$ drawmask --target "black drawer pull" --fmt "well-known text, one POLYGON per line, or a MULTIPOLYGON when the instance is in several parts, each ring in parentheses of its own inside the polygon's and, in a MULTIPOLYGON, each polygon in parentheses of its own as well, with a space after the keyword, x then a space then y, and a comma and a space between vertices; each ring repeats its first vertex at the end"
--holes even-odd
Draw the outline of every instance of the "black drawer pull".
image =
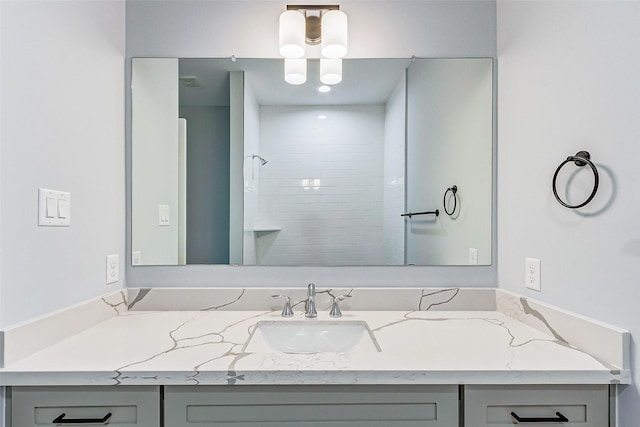
POLYGON ((567 422, 569 421, 564 415, 559 412, 556 412, 557 418, 523 418, 519 416, 514 412, 511 412, 511 416, 519 423, 548 423, 567 422))
POLYGON ((85 419, 80 418, 76 419, 65 419, 65 413, 62 413, 56 418, 51 422, 54 424, 87 424, 92 423, 99 424, 103 424, 109 420, 113 413, 107 413, 103 418, 85 419))

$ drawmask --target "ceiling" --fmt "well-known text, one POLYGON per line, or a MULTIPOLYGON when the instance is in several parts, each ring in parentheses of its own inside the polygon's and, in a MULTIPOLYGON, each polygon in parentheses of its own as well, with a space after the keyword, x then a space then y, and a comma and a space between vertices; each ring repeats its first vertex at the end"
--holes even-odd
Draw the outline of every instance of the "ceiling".
POLYGON ((207 106, 229 106, 229 72, 234 71, 244 71, 246 80, 260 105, 347 105, 384 104, 403 75, 405 70, 411 63, 411 59, 343 59, 343 81, 333 87, 329 93, 320 93, 317 89, 321 84, 319 80, 319 59, 308 59, 307 70, 307 82, 302 85, 290 85, 284 81, 284 61, 280 59, 238 59, 234 61, 228 59, 185 58, 179 60, 179 77, 195 77, 199 87, 186 87, 180 84, 180 105, 207 106))

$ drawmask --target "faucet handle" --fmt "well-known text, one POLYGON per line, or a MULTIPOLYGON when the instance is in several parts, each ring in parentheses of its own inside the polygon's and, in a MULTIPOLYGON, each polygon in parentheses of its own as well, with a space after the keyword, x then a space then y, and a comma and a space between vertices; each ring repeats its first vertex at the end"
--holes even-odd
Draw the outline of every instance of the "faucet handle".
POLYGON ((331 307, 330 314, 329 312, 330 317, 341 317, 342 315, 338 302, 338 301, 343 300, 346 298, 350 298, 352 296, 347 294, 348 295, 341 295, 334 297, 333 298, 332 309, 331 307))
POLYGON ((295 314, 294 313, 292 309, 289 296, 277 294, 278 295, 272 295, 272 298, 284 298, 285 300, 285 304, 281 314, 282 317, 291 317, 295 314))

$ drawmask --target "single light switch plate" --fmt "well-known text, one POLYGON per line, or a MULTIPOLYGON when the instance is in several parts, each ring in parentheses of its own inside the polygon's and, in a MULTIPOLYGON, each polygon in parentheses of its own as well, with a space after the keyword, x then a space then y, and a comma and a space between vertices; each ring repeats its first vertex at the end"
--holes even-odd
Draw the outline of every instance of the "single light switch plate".
POLYGON ((71 208, 70 193, 60 191, 38 188, 38 225, 46 227, 66 227, 70 226, 71 212, 71 208))
POLYGON ((525 286, 530 289, 538 291, 541 291, 540 276, 540 259, 529 258, 525 258, 525 286))
POLYGON ((106 259, 106 284, 110 284, 115 283, 119 281, 119 257, 118 253, 113 255, 108 255, 106 259))
POLYGON ((477 265, 478 263, 478 250, 475 248, 469 248, 469 265, 477 265))
POLYGON ((133 251, 132 256, 132 265, 136 266, 137 265, 141 265, 141 251, 133 251))

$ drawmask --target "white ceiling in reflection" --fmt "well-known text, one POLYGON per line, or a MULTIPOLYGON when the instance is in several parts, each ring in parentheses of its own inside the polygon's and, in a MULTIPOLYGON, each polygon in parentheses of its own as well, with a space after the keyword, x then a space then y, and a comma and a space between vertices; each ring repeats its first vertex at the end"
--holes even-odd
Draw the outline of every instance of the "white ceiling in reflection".
POLYGON ((321 85, 319 77, 319 59, 311 59, 307 61, 307 80, 305 84, 296 86, 285 83, 283 74, 284 64, 283 59, 238 59, 234 62, 230 59, 219 59, 187 58, 179 60, 179 78, 194 77, 200 87, 190 87, 180 86, 180 105, 215 106, 229 105, 229 71, 244 71, 246 80, 251 87, 259 105, 349 105, 380 104, 386 102, 405 70, 411 63, 411 59, 343 59, 343 82, 331 87, 331 91, 327 93, 319 93, 317 88, 321 85))

